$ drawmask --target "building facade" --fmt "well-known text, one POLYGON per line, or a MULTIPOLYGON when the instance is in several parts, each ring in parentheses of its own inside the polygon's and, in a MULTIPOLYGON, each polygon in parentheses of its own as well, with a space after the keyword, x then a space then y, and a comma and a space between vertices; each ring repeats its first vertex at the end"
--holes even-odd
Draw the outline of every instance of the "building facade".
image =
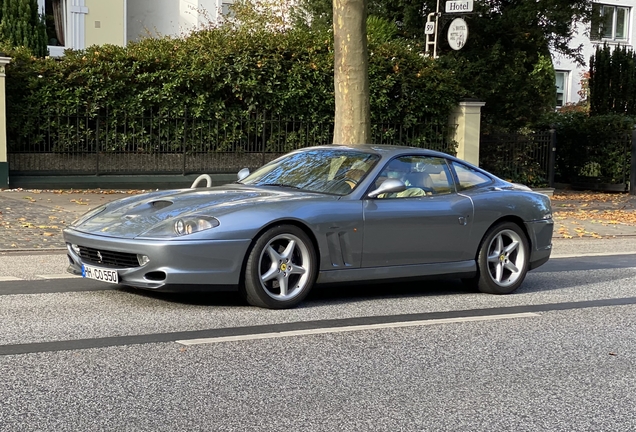
POLYGON ((60 0, 38 0, 39 7, 46 19, 50 56, 61 56, 66 48, 83 49, 92 45, 111 44, 125 46, 127 42, 137 40, 143 37, 167 35, 176 36, 184 34, 202 25, 217 21, 220 13, 227 13, 232 0, 60 0))
POLYGON ((553 62, 556 74, 557 107, 577 103, 586 97, 585 93, 584 84, 589 68, 590 57, 595 53, 596 47, 605 43, 614 47, 619 45, 633 48, 636 31, 636 22, 633 17, 636 9, 636 0, 595 0, 596 14, 601 17, 596 19, 590 24, 577 26, 577 34, 570 46, 583 46, 582 54, 586 64, 581 66, 559 54, 553 53, 553 62))
POLYGON ((110 0, 106 1, 100 0, 37 0, 46 20, 47 32, 49 43, 49 52, 51 56, 61 56, 66 48, 82 49, 88 46, 105 44, 126 45, 126 28, 127 0, 110 0))

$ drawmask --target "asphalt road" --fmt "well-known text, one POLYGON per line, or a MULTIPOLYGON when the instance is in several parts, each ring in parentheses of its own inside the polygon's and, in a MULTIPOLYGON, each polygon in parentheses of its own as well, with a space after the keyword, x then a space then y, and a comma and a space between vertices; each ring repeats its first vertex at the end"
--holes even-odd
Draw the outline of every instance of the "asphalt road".
POLYGON ((280 312, 246 307, 235 294, 169 295, 123 289, 77 278, 63 278, 64 255, 14 254, 0 257, 0 409, 0 431, 147 431, 246 431, 313 431, 564 430, 624 431, 636 429, 636 254, 584 247, 586 254, 574 248, 528 275, 523 287, 514 295, 496 296, 473 293, 454 281, 327 287, 315 291, 299 308, 280 312))

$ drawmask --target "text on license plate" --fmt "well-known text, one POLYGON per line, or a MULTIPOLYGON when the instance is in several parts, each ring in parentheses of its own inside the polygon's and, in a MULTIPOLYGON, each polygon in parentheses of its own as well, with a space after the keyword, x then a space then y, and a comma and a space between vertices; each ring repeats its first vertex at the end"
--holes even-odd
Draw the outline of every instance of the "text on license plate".
POLYGON ((82 275, 84 278, 88 278, 96 280, 115 284, 119 283, 118 274, 115 270, 106 269, 92 266, 88 265, 83 265, 82 270, 82 275))

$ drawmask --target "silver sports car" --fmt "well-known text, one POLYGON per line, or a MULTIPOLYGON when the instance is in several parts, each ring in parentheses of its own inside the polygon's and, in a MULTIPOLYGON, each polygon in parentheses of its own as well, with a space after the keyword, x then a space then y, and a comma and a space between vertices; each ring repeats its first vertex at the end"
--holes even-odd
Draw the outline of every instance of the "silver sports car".
POLYGON ((64 231, 71 272, 87 278, 151 290, 237 289, 251 305, 270 308, 288 308, 300 303, 314 284, 444 276, 458 277, 485 293, 506 294, 518 289, 528 271, 545 263, 550 257, 553 226, 550 199, 521 185, 511 184, 448 154, 415 148, 377 145, 349 146, 331 145, 301 149, 282 156, 251 173, 246 169, 239 171, 238 182, 218 187, 193 187, 189 189, 159 191, 121 199, 91 210, 64 231))

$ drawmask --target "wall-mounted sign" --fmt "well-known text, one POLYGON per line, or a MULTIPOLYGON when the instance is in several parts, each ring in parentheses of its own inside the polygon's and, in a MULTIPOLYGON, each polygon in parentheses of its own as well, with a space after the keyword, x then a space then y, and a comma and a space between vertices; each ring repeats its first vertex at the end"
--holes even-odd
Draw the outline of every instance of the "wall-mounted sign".
POLYGON ((453 50, 459 50, 465 45, 468 35, 468 27, 466 22, 461 18, 455 18, 451 23, 449 27, 447 35, 448 39, 448 43, 453 50))
POLYGON ((449 1, 446 1, 445 6, 445 13, 467 13, 473 11, 473 0, 453 0, 449 1))

